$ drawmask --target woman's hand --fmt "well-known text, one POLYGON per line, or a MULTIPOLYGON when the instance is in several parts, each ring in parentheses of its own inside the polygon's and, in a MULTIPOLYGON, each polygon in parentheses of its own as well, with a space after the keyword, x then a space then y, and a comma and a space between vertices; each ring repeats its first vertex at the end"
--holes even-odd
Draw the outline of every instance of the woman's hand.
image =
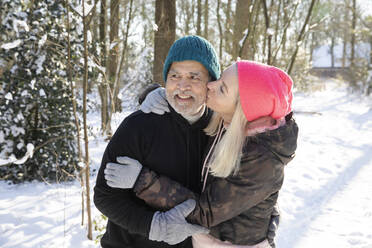
POLYGON ((161 115, 165 113, 170 111, 166 99, 165 89, 163 87, 159 87, 148 94, 142 103, 140 107, 140 110, 145 113, 150 113, 150 112, 161 115))
POLYGON ((196 203, 194 199, 189 199, 166 212, 162 212, 158 211, 154 214, 151 225, 149 235, 149 240, 161 241, 165 242, 171 245, 174 245, 183 241, 190 236, 197 234, 208 233, 209 231, 208 229, 202 226, 197 225, 188 223, 185 218, 195 209, 196 203))

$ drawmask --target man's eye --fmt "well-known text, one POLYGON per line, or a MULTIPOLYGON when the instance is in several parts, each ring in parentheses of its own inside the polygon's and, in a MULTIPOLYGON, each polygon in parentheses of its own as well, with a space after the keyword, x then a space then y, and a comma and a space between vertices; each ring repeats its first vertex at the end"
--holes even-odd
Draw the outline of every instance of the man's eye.
POLYGON ((191 76, 191 79, 194 80, 200 81, 200 77, 195 76, 191 76))

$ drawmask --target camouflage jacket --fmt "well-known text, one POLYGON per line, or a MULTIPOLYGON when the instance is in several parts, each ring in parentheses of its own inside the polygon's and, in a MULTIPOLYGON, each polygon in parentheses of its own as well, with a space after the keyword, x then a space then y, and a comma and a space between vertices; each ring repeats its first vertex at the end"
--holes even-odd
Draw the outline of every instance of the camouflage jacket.
POLYGON ((197 205, 195 209, 186 219, 190 222, 199 224, 211 229, 211 234, 217 238, 241 245, 253 245, 265 239, 273 208, 276 203, 279 191, 282 185, 284 176, 284 167, 294 156, 297 145, 298 126, 292 118, 288 118, 286 124, 278 129, 259 134, 248 138, 244 147, 239 172, 226 178, 221 178, 209 176, 206 189, 202 194, 196 194, 180 184, 144 167, 141 172, 134 187, 135 194, 148 204, 157 208, 166 210, 187 199, 192 198, 197 200, 197 205))

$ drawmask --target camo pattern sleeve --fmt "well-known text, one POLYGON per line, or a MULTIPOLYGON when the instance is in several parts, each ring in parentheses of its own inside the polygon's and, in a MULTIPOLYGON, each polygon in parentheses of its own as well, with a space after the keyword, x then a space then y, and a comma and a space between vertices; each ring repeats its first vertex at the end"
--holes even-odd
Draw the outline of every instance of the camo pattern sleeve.
POLYGON ((172 180, 166 177, 159 175, 155 172, 145 167, 144 167, 138 177, 133 189, 137 196, 146 202, 150 206, 160 210, 168 210, 188 199, 197 199, 200 197, 179 183, 172 180))

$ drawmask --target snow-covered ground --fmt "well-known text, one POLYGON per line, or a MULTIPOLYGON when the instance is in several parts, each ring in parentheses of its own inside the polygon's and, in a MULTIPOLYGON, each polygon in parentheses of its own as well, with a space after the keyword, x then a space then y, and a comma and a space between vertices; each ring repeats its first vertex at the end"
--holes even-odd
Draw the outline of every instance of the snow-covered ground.
MULTIPOLYGON (((372 248, 372 101, 348 92, 345 87, 328 81, 324 90, 310 94, 296 93, 294 105, 297 120, 300 130, 298 148, 296 158, 287 166, 285 180, 279 199, 282 217, 277 239, 277 248, 308 247, 372 248)), ((35 182, 18 185, 10 185, 5 182, 0 182, 0 247, 5 248, 48 247, 67 247, 100 247, 95 242, 86 240, 86 227, 81 226, 81 193, 79 183, 75 182, 48 185, 44 183, 35 182)), ((93 169, 97 169, 106 144, 102 138, 92 136, 90 140, 90 152, 93 169)), ((90 114, 90 126, 99 127, 99 114, 90 114)), ((114 117, 113 127, 116 127, 129 112, 114 117)), ((101 213, 92 205, 93 218, 99 217, 101 213)), ((93 189, 95 178, 95 174, 91 178, 91 184, 93 189)), ((99 233, 95 230, 94 237, 99 233)), ((97 134, 97 128, 92 130, 97 134)))

